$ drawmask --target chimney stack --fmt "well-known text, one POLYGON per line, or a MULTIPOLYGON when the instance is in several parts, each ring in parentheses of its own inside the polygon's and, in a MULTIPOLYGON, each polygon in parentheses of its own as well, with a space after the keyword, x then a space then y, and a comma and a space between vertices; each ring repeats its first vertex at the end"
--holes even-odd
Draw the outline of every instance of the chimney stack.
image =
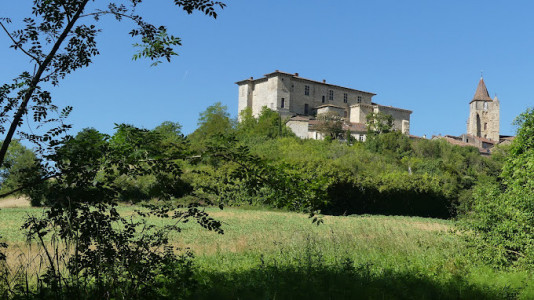
POLYGON ((298 77, 299 75, 299 73, 295 73, 295 76, 298 77))
POLYGON ((327 80, 323 79, 323 83, 326 83, 326 81, 327 80))

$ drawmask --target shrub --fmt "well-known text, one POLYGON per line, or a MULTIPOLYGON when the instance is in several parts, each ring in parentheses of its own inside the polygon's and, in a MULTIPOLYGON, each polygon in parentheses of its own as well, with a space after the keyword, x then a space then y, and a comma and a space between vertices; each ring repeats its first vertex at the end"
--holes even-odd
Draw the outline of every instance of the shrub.
POLYGON ((534 178, 531 174, 534 174, 534 109, 529 109, 515 120, 519 127, 516 138, 510 148, 510 154, 505 163, 502 174, 503 184, 502 188, 498 183, 485 183, 477 186, 473 194, 472 212, 467 215, 463 223, 469 239, 473 247, 481 257, 488 260, 498 267, 509 266, 520 266, 531 268, 534 264, 534 178))

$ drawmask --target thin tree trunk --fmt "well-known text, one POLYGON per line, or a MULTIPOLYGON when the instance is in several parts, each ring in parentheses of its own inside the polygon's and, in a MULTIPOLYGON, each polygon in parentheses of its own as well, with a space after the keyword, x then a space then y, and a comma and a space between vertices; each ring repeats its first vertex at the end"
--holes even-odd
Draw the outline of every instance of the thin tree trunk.
POLYGON ((41 80, 42 75, 56 54, 64 40, 65 40, 80 16, 89 0, 84 0, 80 5, 80 6, 54 45, 52 49, 38 69, 30 84, 28 89, 24 95, 23 100, 16 113, 0 149, 0 166, 2 166, 10 143, 18 126, 19 126, 21 120, 26 111, 29 102, 37 86, 41 80))

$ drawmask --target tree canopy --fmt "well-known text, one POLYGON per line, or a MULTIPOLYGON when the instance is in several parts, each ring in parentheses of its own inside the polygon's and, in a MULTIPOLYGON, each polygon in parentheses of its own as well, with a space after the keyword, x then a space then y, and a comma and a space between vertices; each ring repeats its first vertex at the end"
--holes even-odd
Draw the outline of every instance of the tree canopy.
MULTIPOLYGON (((50 92, 44 89, 44 83, 50 83, 55 87, 69 74, 92 63, 93 57, 99 54, 96 38, 102 28, 100 21, 103 17, 110 16, 118 21, 129 20, 134 26, 129 33, 133 38, 137 38, 136 46, 140 49, 133 59, 147 58, 158 64, 162 58, 168 61, 177 54, 176 47, 181 45, 181 39, 169 34, 165 26, 151 24, 135 11, 143 0, 127 0, 107 1, 103 9, 87 5, 96 0, 34 0, 31 15, 23 19, 25 26, 19 29, 9 30, 12 20, 8 18, 0 18, 0 25, 10 42, 9 46, 25 55, 33 65, 30 70, 22 71, 11 83, 7 83, 0 87, 0 104, 3 108, 0 112, 0 133, 5 135, 0 151, 0 166, 4 163, 5 156, 10 143, 21 124, 24 115, 29 114, 33 117, 33 122, 39 125, 48 124, 43 135, 32 132, 18 132, 22 137, 38 144, 47 143, 50 148, 56 146, 55 137, 64 133, 71 127, 63 122, 72 110, 70 106, 60 109, 53 104, 50 92)), ((218 11, 226 6, 223 2, 208 0, 174 0, 174 4, 189 14, 198 11, 216 19, 218 11)))

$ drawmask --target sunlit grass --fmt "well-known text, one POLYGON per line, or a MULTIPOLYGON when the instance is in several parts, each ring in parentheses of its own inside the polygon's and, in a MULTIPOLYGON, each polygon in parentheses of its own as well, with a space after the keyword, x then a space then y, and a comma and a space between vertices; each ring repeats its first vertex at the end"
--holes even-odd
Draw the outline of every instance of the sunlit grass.
MULTIPOLYGON (((466 247, 461 236, 453 231, 455 225, 453 221, 412 217, 384 216, 324 216, 324 223, 319 226, 313 224, 306 214, 276 211, 229 208, 222 209, 206 208, 211 216, 223 223, 224 235, 209 231, 192 222, 182 225, 182 232, 171 234, 171 244, 183 249, 190 248, 195 254, 199 280, 203 288, 195 297, 210 298, 216 294, 223 298, 273 298, 276 293, 279 298, 296 297, 293 289, 306 288, 316 291, 314 286, 324 281, 329 282, 325 292, 352 298, 337 289, 353 289, 365 291, 362 298, 401 296, 405 289, 416 289, 421 286, 421 291, 413 291, 415 298, 432 298, 443 293, 443 299, 471 297, 493 298, 514 297, 527 299, 534 294, 533 288, 530 283, 532 276, 528 272, 497 271, 468 260, 465 255, 466 247), (306 273, 323 279, 311 280, 306 273), (293 282, 297 276, 305 276, 302 280, 293 282)), ((9 208, 0 210, 0 233, 10 245, 8 256, 14 265, 24 252, 23 258, 27 260, 36 248, 29 248, 25 243, 24 232, 19 229, 28 215, 42 213, 42 208, 9 208)), ((121 215, 133 215, 137 206, 119 206, 121 215)), ((149 222, 159 225, 169 224, 172 220, 151 218, 149 222)), ((320 293, 315 296, 326 296, 320 293)))

